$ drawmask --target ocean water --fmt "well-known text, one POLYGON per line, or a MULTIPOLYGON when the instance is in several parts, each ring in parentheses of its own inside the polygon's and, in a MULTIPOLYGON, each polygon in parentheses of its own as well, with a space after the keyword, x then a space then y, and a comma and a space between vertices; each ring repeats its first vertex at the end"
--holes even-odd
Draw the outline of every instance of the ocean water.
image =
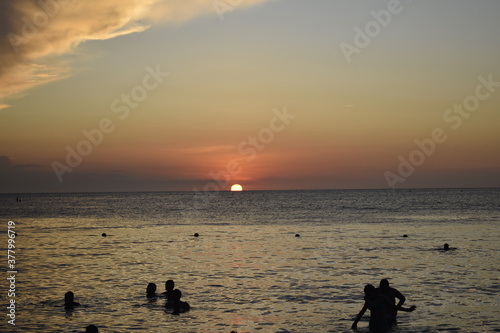
MULTIPOLYGON (((103 332, 351 332, 352 321, 363 305, 363 286, 368 283, 376 284, 384 277, 407 297, 406 306, 417 305, 417 311, 399 314, 397 332, 500 332, 500 189, 451 189, 447 190, 370 190, 219 192, 205 193, 179 192, 151 193, 27 194, 0 195, 0 245, 2 256, 0 268, 7 278, 7 221, 15 221, 16 326, 8 324, 9 285, 5 277, 0 282, 1 332, 83 332, 88 324, 95 324, 103 332), (166 279, 173 279, 193 309, 175 317, 163 309, 164 300, 148 301, 145 295, 146 284, 154 282, 162 293, 166 279), (63 294, 71 290, 82 305, 69 313, 63 309, 63 294), (455 249, 447 252, 440 250, 445 242, 455 249)), ((368 312, 358 326, 358 332, 368 332, 368 312)))

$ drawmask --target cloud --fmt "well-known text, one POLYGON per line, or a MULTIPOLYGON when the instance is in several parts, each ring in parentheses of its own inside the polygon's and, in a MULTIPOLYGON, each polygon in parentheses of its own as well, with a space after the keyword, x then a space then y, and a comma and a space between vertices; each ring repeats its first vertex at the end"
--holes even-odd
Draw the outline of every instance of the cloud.
POLYGON ((6 156, 0 156, 0 171, 10 168, 12 164, 10 158, 6 156))
POLYGON ((1 174, 5 174, 15 172, 21 170, 27 170, 37 168, 41 168, 44 166, 37 164, 13 164, 11 158, 7 156, 0 156, 0 172, 1 174))
POLYGON ((191 189, 196 186, 199 180, 185 179, 173 176, 169 177, 149 177, 126 172, 122 170, 100 171, 76 171, 60 183, 52 170, 36 164, 14 164, 12 159, 7 156, 0 156, 0 193, 30 193, 53 192, 98 192, 121 191, 151 191, 182 190, 191 189))
POLYGON ((221 152, 236 151, 237 147, 232 145, 211 145, 207 146, 184 147, 176 148, 168 148, 166 151, 171 154, 180 154, 195 155, 211 153, 217 152, 221 152))
POLYGON ((19 165, 15 165, 14 168, 19 169, 24 169, 22 170, 37 168, 43 168, 43 166, 38 164, 17 164, 19 165))
MULTIPOLYGON (((81 43, 91 40, 104 40, 128 34, 142 32, 154 24, 165 23, 179 23, 203 14, 220 14, 221 10, 229 11, 270 0, 241 0, 237 1, 221 0, 216 1, 210 0, 18 0, 14 1, 0 1, 0 100, 20 96, 28 89, 72 75, 70 66, 63 60, 63 56, 72 53, 81 43)), ((9 105, 0 103, 0 109, 9 105)))

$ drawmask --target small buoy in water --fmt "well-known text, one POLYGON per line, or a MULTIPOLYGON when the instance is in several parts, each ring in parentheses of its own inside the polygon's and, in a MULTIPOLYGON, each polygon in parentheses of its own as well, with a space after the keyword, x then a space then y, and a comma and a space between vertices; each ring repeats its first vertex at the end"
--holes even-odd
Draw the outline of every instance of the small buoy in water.
POLYGON ((443 247, 443 250, 448 251, 449 249, 449 244, 447 243, 445 243, 443 247))
POLYGON ((195 232, 194 237, 199 237, 199 235, 200 234, 196 233, 195 232))
POLYGON ((403 235, 404 239, 405 238, 409 236, 406 234, 403 235))
POLYGON ((106 233, 101 233, 103 234, 100 236, 105 237, 108 235, 106 233))
POLYGON ((300 234, 295 234, 295 237, 300 237, 300 234))

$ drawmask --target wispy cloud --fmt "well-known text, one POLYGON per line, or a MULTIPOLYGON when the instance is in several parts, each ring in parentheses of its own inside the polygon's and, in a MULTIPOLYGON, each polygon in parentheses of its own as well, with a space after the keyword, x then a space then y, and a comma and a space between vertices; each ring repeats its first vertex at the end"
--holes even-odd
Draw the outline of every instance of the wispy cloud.
MULTIPOLYGON (((142 32, 154 24, 165 23, 179 23, 204 14, 217 14, 212 0, 18 0, 14 1, 0 1, 0 100, 20 95, 28 89, 66 77, 71 74, 71 68, 63 61, 61 56, 71 53, 82 43, 89 40, 104 40, 128 34, 142 32)), ((240 0, 237 7, 241 8, 270 0, 240 0)), ((0 103, 0 109, 9 105, 0 103)))
POLYGON ((173 148, 169 148, 166 150, 170 153, 181 154, 187 154, 189 155, 194 154, 194 155, 210 153, 219 152, 225 152, 236 149, 236 146, 227 145, 223 145, 215 146, 211 145, 213 146, 205 146, 189 147, 173 148))

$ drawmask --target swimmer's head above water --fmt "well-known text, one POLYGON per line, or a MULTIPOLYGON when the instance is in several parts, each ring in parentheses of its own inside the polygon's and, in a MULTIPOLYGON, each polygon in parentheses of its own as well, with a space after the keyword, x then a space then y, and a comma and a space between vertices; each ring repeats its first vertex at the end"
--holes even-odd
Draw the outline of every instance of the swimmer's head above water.
POLYGON ((155 283, 149 283, 146 289, 147 297, 154 297, 157 289, 157 287, 155 283))

